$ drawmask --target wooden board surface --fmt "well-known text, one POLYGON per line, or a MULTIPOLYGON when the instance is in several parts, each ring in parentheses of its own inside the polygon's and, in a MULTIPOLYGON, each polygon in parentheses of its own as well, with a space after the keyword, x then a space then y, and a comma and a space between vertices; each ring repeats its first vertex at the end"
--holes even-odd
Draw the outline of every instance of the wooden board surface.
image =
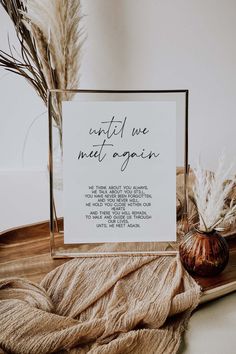
MULTIPOLYGON (((26 226, 15 229, 9 230, 0 234, 0 280, 9 277, 22 277, 35 282, 40 282, 46 274, 58 266, 70 260, 68 259, 52 259, 50 255, 49 244, 49 226, 48 222, 44 222, 33 225, 26 226)), ((236 290, 236 238, 232 237, 227 240, 230 248, 230 256, 229 263, 225 270, 220 275, 209 278, 195 277, 196 280, 202 288, 203 292, 201 302, 206 302, 236 290)))

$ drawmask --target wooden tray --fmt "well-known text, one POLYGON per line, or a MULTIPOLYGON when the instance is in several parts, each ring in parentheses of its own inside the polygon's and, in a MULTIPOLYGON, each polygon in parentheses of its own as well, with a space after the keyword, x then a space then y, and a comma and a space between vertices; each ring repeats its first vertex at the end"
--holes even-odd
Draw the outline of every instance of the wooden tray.
MULTIPOLYGON (((52 259, 49 250, 49 222, 42 222, 35 224, 5 231, 0 234, 0 279, 11 277, 23 277, 35 282, 40 282, 43 277, 50 271, 69 260, 70 259, 52 259)), ((203 294, 202 292, 201 303, 212 300, 227 294, 236 290, 236 237, 226 238, 230 248, 230 256, 229 263, 225 270, 220 275, 209 278, 194 277, 202 288, 203 294)))

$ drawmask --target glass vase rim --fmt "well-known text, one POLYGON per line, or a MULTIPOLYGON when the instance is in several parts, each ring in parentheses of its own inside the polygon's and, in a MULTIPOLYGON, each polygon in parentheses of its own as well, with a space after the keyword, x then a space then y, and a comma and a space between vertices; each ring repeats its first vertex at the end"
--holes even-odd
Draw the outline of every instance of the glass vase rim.
POLYGON ((196 226, 194 226, 192 230, 192 231, 196 231, 198 233, 202 235, 209 236, 213 235, 214 234, 220 235, 219 234, 219 232, 217 230, 213 229, 210 231, 205 231, 201 230, 196 226))

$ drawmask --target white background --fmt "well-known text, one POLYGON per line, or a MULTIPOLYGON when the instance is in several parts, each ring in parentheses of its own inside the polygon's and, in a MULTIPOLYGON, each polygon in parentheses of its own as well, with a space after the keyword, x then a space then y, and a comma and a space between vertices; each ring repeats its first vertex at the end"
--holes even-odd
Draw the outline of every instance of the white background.
MULTIPOLYGON (((84 24, 87 36, 82 58, 80 86, 84 88, 105 89, 165 89, 186 88, 190 89, 190 131, 189 148, 191 165, 197 158, 201 151, 207 167, 214 169, 218 155, 225 146, 230 160, 234 159, 236 143, 236 23, 235 19, 236 9, 236 0, 87 0, 83 0, 84 24)), ((47 115, 36 118, 45 111, 45 108, 30 86, 22 79, 12 74, 6 75, 4 70, 0 68, 0 169, 5 171, 14 170, 45 170, 47 162, 47 115), (27 140, 23 157, 23 148, 25 139, 27 140), (28 139, 25 138, 29 129, 28 139)), ((11 43, 15 43, 11 24, 1 8, 0 11, 0 48, 7 49, 7 33, 10 33, 11 43)), ((47 193, 47 186, 44 187, 45 192, 36 197, 45 200, 47 193)), ((7 193, 5 187, 3 192, 7 193)))

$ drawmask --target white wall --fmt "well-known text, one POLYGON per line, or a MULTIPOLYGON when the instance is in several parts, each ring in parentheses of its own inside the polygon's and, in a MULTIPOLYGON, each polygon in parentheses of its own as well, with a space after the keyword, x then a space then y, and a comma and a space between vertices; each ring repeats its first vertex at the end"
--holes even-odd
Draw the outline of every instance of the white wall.
MULTIPOLYGON (((214 167, 217 157, 225 146, 231 160, 236 152, 236 27, 236 0, 83 0, 83 11, 86 15, 84 22, 88 37, 84 50, 81 69, 81 87, 101 89, 165 89, 188 88, 190 92, 190 162, 194 162, 201 151, 207 164, 210 168, 214 167)), ((47 163, 47 114, 37 117, 46 110, 40 100, 24 80, 12 74, 7 75, 0 68, 0 169, 44 169, 47 163), (35 118, 36 120, 29 132, 23 157, 23 147, 27 131, 35 118)), ((0 8, 0 48, 7 48, 7 34, 10 30, 11 42, 14 41, 10 21, 0 8)))

